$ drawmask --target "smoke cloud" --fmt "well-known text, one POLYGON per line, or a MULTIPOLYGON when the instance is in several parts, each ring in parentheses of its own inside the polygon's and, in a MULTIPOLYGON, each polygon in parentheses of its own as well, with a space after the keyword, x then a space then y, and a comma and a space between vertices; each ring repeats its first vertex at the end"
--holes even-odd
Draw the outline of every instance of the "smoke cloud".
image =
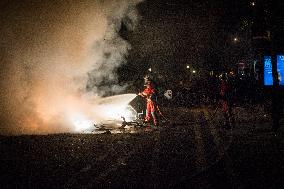
POLYGON ((117 79, 115 72, 120 65, 126 62, 127 53, 131 46, 118 33, 122 23, 130 30, 134 29, 139 19, 136 6, 141 0, 111 0, 107 1, 95 0, 64 0, 51 1, 47 0, 39 1, 33 0, 11 1, 5 0, 0 2, 0 39, 0 82, 1 90, 0 95, 1 99, 0 108, 0 134, 31 134, 65 132, 74 131, 70 117, 84 116, 95 120, 94 105, 99 98, 107 93, 120 91, 124 88, 115 84, 117 79))

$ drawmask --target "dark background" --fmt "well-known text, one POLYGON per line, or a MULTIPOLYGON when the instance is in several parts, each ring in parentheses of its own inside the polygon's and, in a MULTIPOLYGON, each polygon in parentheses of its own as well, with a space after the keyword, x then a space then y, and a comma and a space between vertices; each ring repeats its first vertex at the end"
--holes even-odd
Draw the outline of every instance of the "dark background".
POLYGON ((194 69, 202 77, 209 74, 210 71, 220 72, 235 68, 237 63, 244 62, 250 65, 256 58, 259 54, 268 53, 273 49, 278 52, 283 52, 283 27, 284 25, 282 13, 283 2, 279 0, 274 1, 266 0, 251 1, 247 0, 234 1, 224 0, 215 0, 199 1, 195 0, 187 1, 168 1, 155 0, 153 1, 144 1, 139 5, 139 9, 141 16, 141 20, 137 29, 132 32, 128 32, 122 24, 121 35, 131 43, 132 49, 128 58, 128 63, 122 67, 119 71, 122 80, 133 80, 137 79, 147 72, 148 68, 152 67, 152 72, 172 80, 183 78, 194 69), (190 65, 190 69, 186 69, 186 65, 190 65), (233 40, 237 37, 237 41, 233 40))

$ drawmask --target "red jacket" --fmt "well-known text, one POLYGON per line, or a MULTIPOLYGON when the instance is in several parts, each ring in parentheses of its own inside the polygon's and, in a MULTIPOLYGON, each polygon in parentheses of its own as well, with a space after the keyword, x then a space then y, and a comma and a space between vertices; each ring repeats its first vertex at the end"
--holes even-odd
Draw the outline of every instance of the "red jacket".
POLYGON ((150 85, 148 85, 144 90, 142 93, 144 93, 142 94, 146 96, 151 95, 155 93, 155 89, 150 85))
POLYGON ((221 80, 220 93, 221 97, 226 97, 224 96, 228 95, 229 89, 230 91, 230 87, 228 83, 229 82, 227 82, 223 80, 221 80))
POLYGON ((148 100, 152 100, 151 97, 154 96, 152 95, 156 93, 156 89, 155 91, 154 87, 152 83, 148 83, 146 86, 146 87, 142 93, 142 95, 148 99, 148 100))

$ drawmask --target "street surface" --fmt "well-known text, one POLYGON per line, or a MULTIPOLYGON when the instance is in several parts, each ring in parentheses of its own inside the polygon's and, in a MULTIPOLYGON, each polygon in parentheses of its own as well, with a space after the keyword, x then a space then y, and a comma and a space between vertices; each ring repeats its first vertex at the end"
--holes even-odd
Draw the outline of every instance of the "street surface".
POLYGON ((236 119, 235 126, 231 129, 225 129, 222 125, 224 121, 222 115, 218 110, 215 114, 213 108, 204 107, 194 109, 176 108, 172 111, 164 109, 165 115, 172 121, 155 129, 148 130, 141 128, 134 133, 106 134, 64 134, 9 136, 0 136, 0 163, 1 171, 0 182, 1 188, 130 188, 246 188, 283 188, 284 184, 283 178, 284 168, 284 126, 282 118, 280 131, 276 135, 270 130, 271 122, 269 116, 255 107, 249 109, 241 107, 235 107, 233 112, 236 119))

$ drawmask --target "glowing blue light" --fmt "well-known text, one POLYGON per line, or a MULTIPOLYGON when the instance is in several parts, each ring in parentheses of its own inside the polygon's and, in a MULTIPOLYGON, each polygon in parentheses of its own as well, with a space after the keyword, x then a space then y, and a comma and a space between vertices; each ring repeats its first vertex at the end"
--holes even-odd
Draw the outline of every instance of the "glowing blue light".
POLYGON ((264 56, 264 85, 267 86, 272 86, 273 84, 272 68, 271 57, 272 56, 264 56))
POLYGON ((284 55, 277 55, 277 69, 279 81, 279 85, 284 85, 284 55))

